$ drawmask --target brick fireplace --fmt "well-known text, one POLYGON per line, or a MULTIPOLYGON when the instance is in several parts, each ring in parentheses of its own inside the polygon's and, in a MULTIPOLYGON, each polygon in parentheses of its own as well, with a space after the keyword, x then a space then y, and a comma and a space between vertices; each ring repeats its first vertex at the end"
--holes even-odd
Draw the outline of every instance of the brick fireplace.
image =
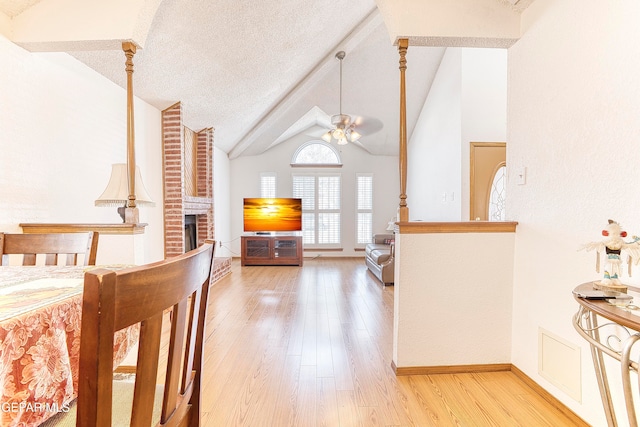
MULTIPOLYGON (((206 128, 196 133, 184 126, 181 104, 177 103, 162 112, 163 149, 164 167, 164 221, 165 231, 164 240, 165 258, 185 253, 185 224, 186 216, 191 215, 195 216, 197 245, 202 244, 205 239, 215 239, 213 191, 213 128, 206 128)), ((216 258, 216 271, 213 278, 222 277, 230 268, 230 258, 216 258)))

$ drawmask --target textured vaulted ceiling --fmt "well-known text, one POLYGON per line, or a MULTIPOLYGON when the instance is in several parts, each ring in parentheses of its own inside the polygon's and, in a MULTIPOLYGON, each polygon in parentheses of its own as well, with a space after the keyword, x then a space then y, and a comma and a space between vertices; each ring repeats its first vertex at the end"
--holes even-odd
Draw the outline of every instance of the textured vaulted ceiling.
MULTIPOLYGON (((339 62, 333 57, 338 50, 344 50, 342 111, 353 116, 362 116, 364 130, 378 130, 362 137, 359 145, 373 154, 390 155, 397 154, 399 89, 398 55, 374 0, 291 0, 269 1, 234 0, 199 1, 183 0, 156 0, 156 10, 143 46, 134 57, 134 94, 161 110, 179 101, 183 104, 187 126, 195 130, 212 126, 215 130, 214 143, 233 158, 242 155, 254 155, 292 137, 301 141, 321 135, 332 114, 337 114, 339 107, 339 62)), ((416 47, 409 49, 407 78, 408 94, 408 127, 411 131, 444 52, 444 47, 416 47)), ((124 53, 120 50, 75 50, 68 52, 109 79, 125 88, 124 53)), ((37 4, 39 0, 0 0, 0 11, 10 18, 20 19, 20 14, 37 4)), ((525 8, 532 0, 494 0, 508 9, 525 8)))

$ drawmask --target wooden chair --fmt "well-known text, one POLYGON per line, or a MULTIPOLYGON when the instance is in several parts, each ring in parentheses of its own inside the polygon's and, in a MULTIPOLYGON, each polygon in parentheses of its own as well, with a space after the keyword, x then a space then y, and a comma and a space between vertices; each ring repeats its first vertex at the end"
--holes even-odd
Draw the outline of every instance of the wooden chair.
POLYGON ((84 255, 83 265, 95 265, 99 237, 97 232, 72 233, 13 234, 0 232, 0 265, 9 265, 9 255, 18 254, 23 254, 22 265, 36 265, 36 258, 38 254, 45 254, 45 265, 57 265, 60 256, 66 256, 64 261, 65 265, 77 265, 79 255, 84 255))
POLYGON ((76 426, 108 427, 112 423, 112 404, 114 332, 141 322, 130 426, 150 426, 153 418, 154 400, 158 388, 157 377, 165 377, 159 423, 152 424, 158 426, 187 426, 196 427, 200 425, 200 413, 202 354, 207 305, 215 242, 208 241, 200 247, 182 255, 152 264, 116 271, 98 269, 85 273, 82 312, 79 379, 76 426), (158 375, 162 321, 166 311, 170 311, 171 324, 165 375, 158 375))

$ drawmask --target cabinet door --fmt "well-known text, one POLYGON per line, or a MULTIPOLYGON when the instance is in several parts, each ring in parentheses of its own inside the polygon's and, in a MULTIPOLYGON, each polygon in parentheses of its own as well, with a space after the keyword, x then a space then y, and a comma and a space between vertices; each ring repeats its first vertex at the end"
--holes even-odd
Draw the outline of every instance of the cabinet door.
POLYGON ((470 220, 496 220, 491 218, 489 214, 492 189, 495 176, 502 166, 506 166, 506 143, 490 143, 470 142, 470 149, 471 160, 470 167, 470 220))
POLYGON ((274 239, 274 258, 297 258, 298 254, 298 243, 296 239, 289 239, 284 238, 280 239, 274 239))
POLYGON ((267 239, 247 239, 246 242, 245 254, 246 258, 262 258, 269 259, 270 255, 269 240, 267 239))

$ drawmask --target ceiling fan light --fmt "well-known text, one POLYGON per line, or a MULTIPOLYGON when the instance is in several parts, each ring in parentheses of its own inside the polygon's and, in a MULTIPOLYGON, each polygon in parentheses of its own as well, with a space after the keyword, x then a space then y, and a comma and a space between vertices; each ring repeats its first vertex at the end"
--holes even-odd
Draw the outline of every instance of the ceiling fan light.
POLYGON ((334 139, 337 141, 338 145, 345 145, 349 142, 356 142, 362 135, 354 130, 355 122, 352 123, 351 116, 342 113, 342 61, 345 56, 345 51, 340 51, 335 56, 340 62, 340 109, 338 114, 331 116, 331 124, 334 127, 322 136, 323 141, 329 142, 334 139))
POLYGON ((351 118, 349 115, 345 114, 340 114, 332 116, 332 124, 337 127, 345 127, 349 126, 351 122, 351 118))
POLYGON ((352 142, 354 142, 358 140, 361 136, 357 131, 353 130, 351 130, 349 134, 349 140, 352 142))
POLYGON ((332 132, 330 131, 328 131, 322 135, 321 139, 328 143, 330 143, 332 138, 332 132))

